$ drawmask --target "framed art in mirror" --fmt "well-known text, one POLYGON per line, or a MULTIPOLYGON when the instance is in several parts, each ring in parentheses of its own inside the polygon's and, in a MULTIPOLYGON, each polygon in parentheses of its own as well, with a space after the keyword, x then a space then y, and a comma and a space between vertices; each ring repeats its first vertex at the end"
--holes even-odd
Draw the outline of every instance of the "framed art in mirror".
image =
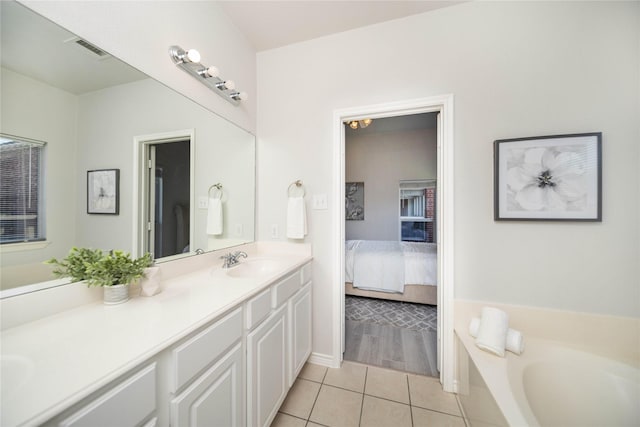
POLYGON ((87 172, 87 214, 100 214, 119 215, 119 169, 104 169, 102 170, 92 170, 87 172))
POLYGON ((498 140, 494 141, 494 220, 502 220, 602 221, 602 197, 601 193, 602 181, 602 132, 532 137, 498 140))

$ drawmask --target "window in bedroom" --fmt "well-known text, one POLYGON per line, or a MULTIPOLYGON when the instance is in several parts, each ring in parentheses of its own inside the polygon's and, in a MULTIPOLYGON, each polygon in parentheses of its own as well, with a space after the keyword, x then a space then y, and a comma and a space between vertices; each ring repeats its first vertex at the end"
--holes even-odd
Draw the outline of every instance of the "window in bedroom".
POLYGON ((435 233, 436 227, 436 180, 417 180, 415 181, 400 181, 400 241, 409 241, 434 243, 437 241, 435 233))
POLYGON ((45 240, 44 213, 42 191, 44 148, 46 143, 5 135, 0 135, 0 244, 20 243, 45 240))

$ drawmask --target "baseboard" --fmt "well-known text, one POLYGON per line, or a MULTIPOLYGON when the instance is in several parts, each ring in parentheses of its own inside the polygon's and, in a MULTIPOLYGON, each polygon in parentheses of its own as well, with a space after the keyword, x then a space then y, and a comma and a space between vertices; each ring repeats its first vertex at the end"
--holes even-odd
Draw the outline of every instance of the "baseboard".
POLYGON ((340 361, 336 361, 332 355, 323 354, 319 353, 312 352, 307 362, 314 364, 331 368, 340 368, 340 361))

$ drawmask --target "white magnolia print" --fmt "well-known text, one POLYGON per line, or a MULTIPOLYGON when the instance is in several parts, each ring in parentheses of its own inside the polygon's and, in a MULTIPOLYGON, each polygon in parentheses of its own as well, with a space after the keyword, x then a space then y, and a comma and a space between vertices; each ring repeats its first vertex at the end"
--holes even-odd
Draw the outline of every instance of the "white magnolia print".
POLYGON ((561 150, 556 148, 538 147, 523 150, 514 149, 509 152, 507 179, 508 193, 508 205, 515 209, 531 211, 566 211, 583 210, 586 204, 588 187, 585 170, 585 159, 586 153, 581 146, 565 147, 561 150))

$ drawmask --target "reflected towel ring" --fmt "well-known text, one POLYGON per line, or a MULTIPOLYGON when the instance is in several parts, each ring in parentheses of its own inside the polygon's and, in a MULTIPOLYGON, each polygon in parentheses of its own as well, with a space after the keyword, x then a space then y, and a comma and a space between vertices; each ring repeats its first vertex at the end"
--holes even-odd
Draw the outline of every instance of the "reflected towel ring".
POLYGON ((292 193, 292 190, 301 189, 302 193, 301 197, 303 197, 306 195, 306 191, 303 185, 301 180, 296 180, 289 185, 287 192, 288 196, 292 197, 296 195, 292 193))
POLYGON ((214 193, 214 198, 218 199, 222 199, 223 195, 222 185, 219 183, 218 183, 211 186, 208 191, 208 196, 211 197, 211 192, 213 189, 217 190, 217 193, 214 193))

